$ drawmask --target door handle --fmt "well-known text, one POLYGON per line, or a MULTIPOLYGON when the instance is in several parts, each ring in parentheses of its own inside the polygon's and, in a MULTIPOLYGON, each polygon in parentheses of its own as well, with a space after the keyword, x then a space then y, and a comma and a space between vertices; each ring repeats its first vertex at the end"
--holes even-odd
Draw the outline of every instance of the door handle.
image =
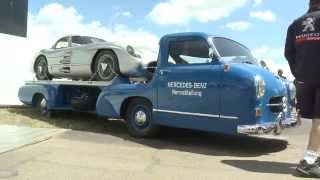
POLYGON ((160 70, 159 71, 161 76, 165 74, 166 73, 170 73, 172 71, 167 69, 162 69, 160 70))

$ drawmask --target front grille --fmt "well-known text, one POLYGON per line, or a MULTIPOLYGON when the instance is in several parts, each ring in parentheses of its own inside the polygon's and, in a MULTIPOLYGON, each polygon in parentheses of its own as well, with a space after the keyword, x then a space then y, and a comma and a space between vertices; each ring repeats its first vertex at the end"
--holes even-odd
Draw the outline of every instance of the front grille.
POLYGON ((284 101, 282 96, 280 97, 274 97, 270 98, 269 103, 268 105, 271 111, 271 112, 275 113, 279 113, 283 111, 284 109, 284 101))

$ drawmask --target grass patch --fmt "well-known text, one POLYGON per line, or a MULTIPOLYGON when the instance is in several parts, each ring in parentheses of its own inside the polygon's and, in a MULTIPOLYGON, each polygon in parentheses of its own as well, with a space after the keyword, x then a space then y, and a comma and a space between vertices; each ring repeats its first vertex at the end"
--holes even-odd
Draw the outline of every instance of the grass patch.
POLYGON ((0 124, 32 127, 39 128, 59 128, 76 130, 83 131, 88 131, 100 133, 110 132, 112 133, 121 134, 126 133, 126 129, 125 124, 120 121, 110 121, 106 119, 100 118, 93 114, 73 112, 56 112, 54 118, 48 118, 40 115, 35 109, 29 108, 0 108, 0 124))

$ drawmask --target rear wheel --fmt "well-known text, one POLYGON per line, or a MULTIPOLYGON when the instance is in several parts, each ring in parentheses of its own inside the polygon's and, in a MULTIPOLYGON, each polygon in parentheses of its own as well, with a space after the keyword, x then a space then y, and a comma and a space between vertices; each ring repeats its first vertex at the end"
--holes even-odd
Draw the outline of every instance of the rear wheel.
POLYGON ((49 73, 48 68, 48 64, 46 58, 43 56, 39 56, 36 60, 34 66, 34 71, 36 75, 36 78, 39 80, 52 80, 52 76, 49 73))
POLYGON ((41 94, 41 96, 38 96, 37 101, 37 102, 36 106, 38 111, 41 115, 46 116, 50 118, 53 116, 53 112, 52 111, 48 109, 48 102, 45 97, 44 98, 41 94))
POLYGON ((118 61, 116 56, 113 52, 108 50, 106 50, 99 52, 99 53, 96 57, 94 65, 94 71, 96 74, 95 80, 100 81, 109 81, 113 80, 116 75, 119 74, 119 68, 118 61))
POLYGON ((127 107, 126 116, 127 128, 130 135, 134 137, 144 138, 149 137, 153 137, 157 135, 159 131, 159 126, 154 124, 152 121, 152 106, 148 101, 141 99, 137 99, 130 102, 127 107))

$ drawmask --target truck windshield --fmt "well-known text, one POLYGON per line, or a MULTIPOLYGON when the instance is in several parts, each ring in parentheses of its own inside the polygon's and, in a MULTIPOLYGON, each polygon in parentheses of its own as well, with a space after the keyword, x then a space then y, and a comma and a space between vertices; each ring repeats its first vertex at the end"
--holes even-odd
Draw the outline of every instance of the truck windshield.
POLYGON ((241 44, 232 40, 224 38, 216 37, 214 39, 213 37, 213 42, 216 48, 220 55, 222 60, 226 62, 243 63, 255 64, 256 65, 258 64, 251 53, 251 52, 248 48, 241 44))

